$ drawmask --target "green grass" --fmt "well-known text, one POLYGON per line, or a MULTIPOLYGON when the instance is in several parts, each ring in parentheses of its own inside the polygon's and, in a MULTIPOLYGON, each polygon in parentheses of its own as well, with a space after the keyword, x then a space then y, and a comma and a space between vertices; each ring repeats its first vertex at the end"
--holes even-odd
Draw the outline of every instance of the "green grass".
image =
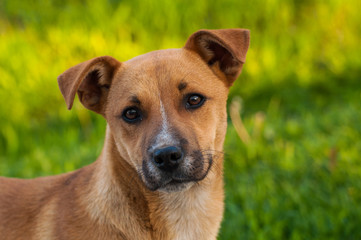
MULTIPOLYGON (((266 118, 263 126, 248 145, 242 143, 233 129, 229 128, 225 149, 227 154, 226 169, 227 209, 223 226, 234 230, 221 232, 224 239, 359 239, 361 235, 359 227, 361 208, 359 203, 361 199, 361 164, 358 157, 361 151, 361 143, 357 140, 361 138, 360 116, 360 103, 356 101, 360 96, 349 95, 354 101, 335 99, 328 102, 317 104, 315 99, 306 92, 305 96, 296 98, 303 103, 297 108, 275 91, 275 95, 264 111, 266 118)), ((255 130, 255 115, 250 113, 245 118, 245 124, 252 134, 255 130)), ((298 89, 288 89, 295 93, 298 89)))
POLYGON ((201 28, 222 28, 239 27, 251 29, 251 45, 242 74, 231 90, 230 101, 239 95, 243 101, 241 118, 252 139, 247 143, 241 142, 230 120, 225 146, 226 211, 219 239, 361 239, 361 163, 360 159, 361 147, 361 20, 357 0, 303 1, 263 1, 259 0, 249 1, 230 0, 220 1, 151 1, 129 0, 36 1, 4 0, 0 4, 0 175, 27 178, 61 173, 79 168, 95 160, 102 147, 106 120, 85 110, 77 100, 72 111, 67 111, 55 78, 69 67, 95 56, 111 55, 122 61, 146 52, 162 48, 181 47, 191 33, 201 28))

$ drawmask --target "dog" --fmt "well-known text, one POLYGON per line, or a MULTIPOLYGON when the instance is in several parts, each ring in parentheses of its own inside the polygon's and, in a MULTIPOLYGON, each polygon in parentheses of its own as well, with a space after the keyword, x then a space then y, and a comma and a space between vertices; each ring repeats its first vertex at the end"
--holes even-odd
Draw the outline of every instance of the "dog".
POLYGON ((200 30, 192 34, 182 48, 153 51, 122 63, 110 56, 97 57, 70 68, 58 77, 58 84, 68 109, 71 109, 76 94, 85 107, 103 116, 107 122, 106 134, 102 153, 94 163, 75 171, 56 176, 42 177, 28 180, 0 177, 0 239, 88 239, 188 239, 216 239, 224 211, 223 155, 222 151, 227 125, 226 103, 229 89, 241 72, 249 46, 250 34, 247 29, 220 29, 216 30, 200 30))

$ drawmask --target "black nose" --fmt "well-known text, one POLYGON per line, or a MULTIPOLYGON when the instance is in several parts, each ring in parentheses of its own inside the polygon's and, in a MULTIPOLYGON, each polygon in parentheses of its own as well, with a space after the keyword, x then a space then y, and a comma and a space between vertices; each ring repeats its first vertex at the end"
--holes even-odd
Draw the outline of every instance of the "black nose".
POLYGON ((165 171, 171 171, 177 168, 182 160, 183 158, 183 153, 181 149, 177 147, 173 146, 169 146, 169 147, 162 148, 154 150, 153 155, 153 161, 158 168, 165 171))

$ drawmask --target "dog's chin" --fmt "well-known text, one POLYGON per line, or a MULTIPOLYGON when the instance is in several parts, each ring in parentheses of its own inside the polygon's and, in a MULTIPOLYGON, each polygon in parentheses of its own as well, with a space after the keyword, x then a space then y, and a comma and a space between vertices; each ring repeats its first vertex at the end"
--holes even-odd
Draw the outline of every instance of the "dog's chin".
POLYGON ((157 191, 169 193, 174 192, 179 192, 187 190, 192 187, 195 183, 195 181, 182 181, 171 179, 169 179, 169 180, 156 183, 145 180, 145 184, 147 188, 151 191, 157 191))
POLYGON ((193 186, 195 182, 180 182, 175 180, 171 180, 170 182, 159 188, 158 187, 158 191, 163 192, 169 193, 174 192, 178 192, 185 191, 192 187, 193 186))

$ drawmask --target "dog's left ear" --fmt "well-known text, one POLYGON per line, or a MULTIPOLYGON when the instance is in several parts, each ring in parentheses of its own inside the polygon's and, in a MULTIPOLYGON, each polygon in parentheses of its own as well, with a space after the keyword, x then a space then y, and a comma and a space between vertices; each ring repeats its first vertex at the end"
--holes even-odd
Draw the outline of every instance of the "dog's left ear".
POLYGON ((203 59, 218 76, 221 71, 225 76, 229 87, 236 80, 240 73, 246 58, 246 54, 249 47, 250 37, 250 32, 246 29, 221 29, 219 30, 200 30, 192 34, 187 41, 184 48, 194 51, 200 55, 203 59))
POLYGON ((58 77, 58 84, 62 94, 66 102, 68 109, 72 109, 73 102, 77 92, 79 99, 84 106, 89 109, 100 114, 104 114, 104 106, 106 102, 108 93, 114 74, 121 64, 119 61, 109 56, 101 56, 103 57, 98 57, 79 64, 67 70, 58 77))

